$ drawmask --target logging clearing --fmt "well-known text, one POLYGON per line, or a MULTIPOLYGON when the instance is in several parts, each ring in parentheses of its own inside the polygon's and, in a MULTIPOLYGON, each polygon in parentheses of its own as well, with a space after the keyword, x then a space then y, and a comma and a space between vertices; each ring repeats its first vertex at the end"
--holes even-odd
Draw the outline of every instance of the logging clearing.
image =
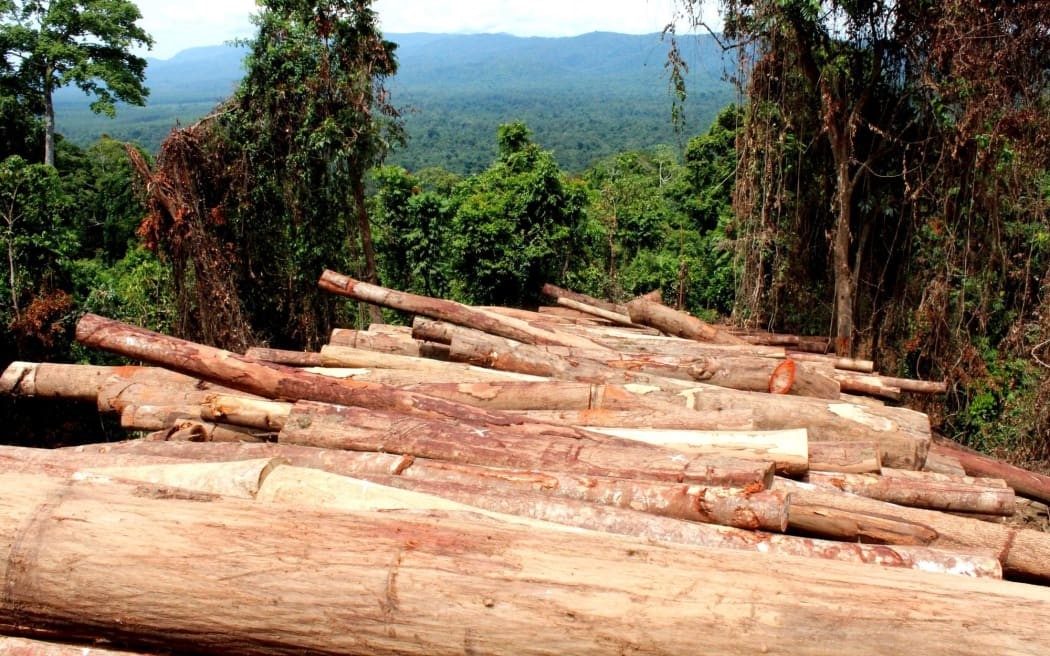
POLYGON ((821 653, 847 639, 856 654, 922 648, 933 653, 1037 653, 1050 598, 1050 535, 1014 520, 1046 510, 1050 479, 935 441, 926 415, 885 401, 906 394, 940 394, 943 384, 881 377, 867 363, 794 348, 811 340, 738 333, 664 307, 652 296, 620 306, 548 286, 559 313, 473 307, 389 290, 326 271, 321 288, 413 314, 412 328, 374 324, 366 330, 338 329, 317 353, 255 347, 241 355, 85 314, 77 328, 78 341, 138 363, 110 366, 15 362, 0 377, 0 393, 92 405, 130 431, 127 441, 52 449, 0 447, 0 529, 8 546, 0 634, 28 653, 64 653, 65 645, 104 643, 122 653, 449 653, 464 648, 491 653, 609 653, 611 642, 638 653, 821 653), (278 613, 251 610, 264 602, 278 613))

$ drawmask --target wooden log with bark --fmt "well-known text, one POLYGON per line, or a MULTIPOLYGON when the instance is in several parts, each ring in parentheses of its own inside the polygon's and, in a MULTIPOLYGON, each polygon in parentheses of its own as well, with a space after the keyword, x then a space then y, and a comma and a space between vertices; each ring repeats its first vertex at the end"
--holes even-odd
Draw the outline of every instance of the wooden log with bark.
POLYGON ((942 456, 949 457, 960 463, 967 475, 973 476, 999 478, 1003 480, 1020 495, 1050 504, 1050 477, 1035 472, 1031 472, 949 444, 938 442, 931 447, 932 451, 942 456))
POLYGON ((874 372, 874 362, 870 360, 840 357, 831 354, 813 353, 790 350, 786 353, 793 359, 802 362, 809 362, 826 364, 836 369, 861 373, 870 374, 874 372))
POLYGON ((642 327, 633 322, 625 312, 621 313, 612 311, 581 302, 568 298, 559 298, 557 301, 559 305, 605 320, 617 325, 632 327, 642 327))
POLYGON ((773 461, 752 461, 735 458, 711 458, 690 456, 676 450, 559 427, 534 424, 508 428, 493 424, 442 421, 377 410, 299 401, 279 434, 278 442, 327 448, 402 454, 484 466, 538 469, 582 474, 742 487, 755 486, 759 489, 767 487, 773 476, 773 461))
POLYGON ((809 440, 809 453, 810 469, 825 471, 855 473, 880 473, 883 469, 881 462, 881 455, 878 442, 872 441, 857 441, 853 442, 841 441, 834 442, 809 440))
MULTIPOLYGON (((159 458, 168 463, 186 456, 213 462, 239 458, 274 458, 335 473, 352 475, 388 485, 418 489, 417 482, 460 485, 476 492, 506 487, 629 507, 653 514, 690 519, 718 517, 727 522, 777 521, 776 501, 759 501, 764 493, 745 493, 743 499, 728 491, 717 493, 714 505, 697 505, 694 486, 589 477, 581 478, 557 473, 484 468, 386 455, 323 450, 291 445, 261 444, 203 444, 192 450, 173 444, 134 441, 124 443, 75 447, 56 451, 10 448, 14 457, 40 468, 42 461, 67 467, 84 465, 86 455, 111 457, 116 464, 127 465, 130 458, 147 458, 147 465, 159 458), (755 512, 772 513, 770 521, 753 516, 755 512)), ((854 545, 738 532, 722 529, 675 531, 662 528, 665 539, 679 540, 688 535, 691 544, 874 563, 939 571, 974 572, 995 576, 995 567, 934 551, 854 545)), ((24 468, 0 467, 0 471, 20 471, 24 468)), ((591 520, 585 527, 597 528, 602 525, 591 520)), ((527 506, 517 506, 526 515, 539 516, 523 510, 527 506)), ((268 486, 273 479, 270 474, 265 479, 268 486)), ((541 505, 540 510, 552 508, 548 505, 541 505)))
POLYGON ((443 360, 447 360, 447 348, 435 343, 419 341, 412 338, 410 334, 395 336, 370 332, 336 328, 330 335, 329 344, 335 346, 345 346, 372 351, 443 360))
MULTIPOLYGON (((59 642, 18 637, 0 636, 0 652, 8 656, 151 656, 145 652, 137 651, 116 650, 92 645, 66 644, 59 642)), ((60 640, 62 636, 56 636, 55 640, 60 640)))
POLYGON ((548 297, 557 300, 566 299, 597 308, 620 315, 627 315, 627 305, 614 303, 559 287, 553 284, 547 283, 542 287, 542 293, 548 297))
POLYGON ((546 344, 556 344, 586 348, 602 348, 589 340, 570 334, 535 328, 527 322, 490 313, 451 301, 401 292, 358 281, 332 271, 325 271, 319 281, 319 286, 326 291, 387 307, 446 321, 459 325, 470 327, 525 343, 546 344))
MULTIPOLYGON (((252 360, 234 353, 170 337, 87 313, 77 324, 77 338, 86 345, 111 351, 132 358, 165 366, 187 375, 191 374, 207 381, 222 381, 238 390, 277 400, 293 400, 308 399, 325 403, 373 408, 423 417, 450 419, 483 425, 509 426, 523 424, 522 417, 486 410, 380 384, 335 379, 289 367, 252 360)), ((563 433, 583 433, 553 426, 563 433)))
POLYGON ((724 344, 741 344, 746 342, 727 332, 720 330, 693 316, 654 302, 639 298, 627 304, 628 313, 632 322, 657 328, 667 334, 694 340, 724 344))
POLYGON ((1014 491, 1007 487, 897 476, 879 476, 868 474, 853 474, 810 471, 804 480, 825 487, 833 487, 843 491, 900 505, 948 511, 1010 516, 1015 510, 1014 491))
POLYGON ((931 440, 931 429, 928 415, 904 408, 863 405, 847 402, 753 393, 709 387, 699 387, 679 394, 690 408, 704 411, 720 408, 747 408, 752 409, 756 430, 771 430, 790 426, 807 428, 810 440, 848 442, 877 440, 880 446, 882 465, 907 469, 922 468, 931 440))
POLYGON ((61 481, 46 476, 0 476, 0 542, 9 551, 0 557, 8 592, 0 601, 0 622, 21 626, 43 625, 81 639, 106 638, 139 650, 156 648, 205 654, 250 653, 450 653, 464 648, 492 654, 607 653, 611 644, 622 650, 663 652, 754 653, 773 646, 793 654, 825 653, 829 644, 846 644, 858 655, 906 651, 921 643, 929 654, 1042 653, 1043 618, 1050 607, 1050 594, 1045 589, 999 581, 825 562, 817 569, 798 558, 660 544, 578 530, 539 530, 452 511, 342 512, 187 494, 133 493, 134 486, 61 481), (777 572, 777 595, 767 595, 769 571, 777 572), (259 614, 261 600, 281 611, 259 614), (936 608, 942 621, 928 622, 929 608, 936 608))
POLYGON ((764 462, 773 461, 778 474, 793 476, 801 475, 809 471, 807 432, 803 429, 793 429, 777 431, 716 431, 613 427, 585 427, 589 430, 616 437, 648 443, 695 455, 739 458, 764 462))
POLYGON ((114 373, 115 367, 42 363, 14 362, 7 366, 0 378, 0 394, 33 398, 61 398, 73 401, 96 402, 99 386, 114 373))
POLYGON ((1050 583, 1050 535, 1042 532, 924 509, 901 506, 840 491, 815 486, 777 477, 773 488, 793 492, 789 524, 795 524, 795 513, 805 513, 809 509, 820 509, 826 518, 834 518, 840 513, 877 518, 894 518, 926 529, 933 537, 928 544, 939 548, 987 550, 995 554, 1003 565, 1005 577, 1050 583))

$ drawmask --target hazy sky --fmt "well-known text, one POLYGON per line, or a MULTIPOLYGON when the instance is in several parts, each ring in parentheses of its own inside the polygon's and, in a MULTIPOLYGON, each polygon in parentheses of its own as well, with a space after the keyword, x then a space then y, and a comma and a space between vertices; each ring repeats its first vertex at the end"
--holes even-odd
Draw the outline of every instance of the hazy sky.
MULTIPOLYGON (((610 31, 628 33, 659 32, 672 16, 674 0, 375 0, 373 7, 379 13, 383 32, 435 32, 468 33, 506 32, 521 36, 573 36, 594 31, 610 31)), ((165 59, 189 47, 221 44, 233 38, 251 36, 253 30, 248 17, 257 10, 255 0, 136 0, 143 15, 142 25, 155 39, 155 46, 148 56, 165 59)))

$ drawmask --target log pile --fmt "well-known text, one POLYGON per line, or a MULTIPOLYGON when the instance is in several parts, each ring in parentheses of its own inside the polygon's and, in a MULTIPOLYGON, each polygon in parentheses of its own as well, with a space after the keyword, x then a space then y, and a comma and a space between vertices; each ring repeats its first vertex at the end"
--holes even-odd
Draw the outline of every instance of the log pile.
POLYGON ((0 377, 0 393, 95 404, 101 413, 118 416, 133 440, 49 450, 0 447, 0 530, 6 550, 0 643, 15 653, 488 653, 825 653, 841 643, 859 655, 911 650, 957 654, 1042 652, 1050 592, 1050 535, 1010 522, 1016 508, 1039 512, 1050 499, 1050 480, 933 440, 926 415, 884 403, 905 393, 937 393, 942 385, 881 377, 867 363, 816 353, 819 341, 729 331, 666 308, 651 296, 620 306, 547 286, 558 304, 542 311, 472 307, 395 292, 326 272, 323 288, 415 314, 413 326, 336 331, 319 354, 255 348, 241 355, 183 341, 88 314, 77 327, 80 342, 141 364, 117 367, 14 362, 0 377))

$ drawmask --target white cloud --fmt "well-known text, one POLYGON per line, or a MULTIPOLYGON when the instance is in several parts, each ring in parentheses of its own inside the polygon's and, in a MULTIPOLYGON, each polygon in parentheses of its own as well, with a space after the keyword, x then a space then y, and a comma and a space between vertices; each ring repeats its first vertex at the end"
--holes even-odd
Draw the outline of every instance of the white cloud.
MULTIPOLYGON (((674 13, 674 0, 375 0, 373 7, 379 15, 382 30, 389 33, 420 32, 478 33, 505 32, 521 36, 572 36, 594 31, 645 33, 660 31, 674 13)), ((143 15, 142 25, 157 41, 150 57, 167 58, 186 48, 220 44, 235 38, 250 37, 253 30, 249 17, 258 10, 255 0, 136 0, 143 15)))

